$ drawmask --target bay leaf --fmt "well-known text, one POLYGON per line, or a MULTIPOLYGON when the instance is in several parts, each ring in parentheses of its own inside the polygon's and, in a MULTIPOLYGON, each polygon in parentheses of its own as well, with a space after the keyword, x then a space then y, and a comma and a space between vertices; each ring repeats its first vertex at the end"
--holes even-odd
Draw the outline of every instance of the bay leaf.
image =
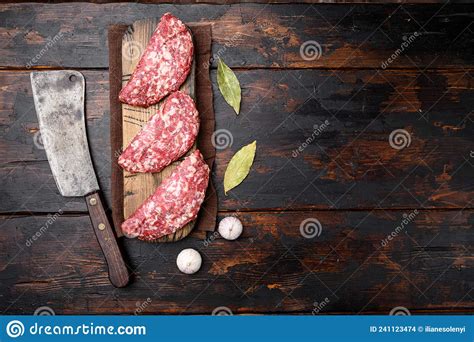
POLYGON ((233 108, 238 116, 240 110, 241 96, 241 91, 240 84, 236 76, 232 70, 219 58, 218 62, 217 77, 217 82, 221 93, 228 104, 233 108))
POLYGON ((234 155, 231 159, 226 169, 224 177, 224 191, 226 195, 228 191, 239 185, 247 176, 253 163, 254 158, 256 150, 256 141, 255 141, 243 147, 237 152, 234 155))

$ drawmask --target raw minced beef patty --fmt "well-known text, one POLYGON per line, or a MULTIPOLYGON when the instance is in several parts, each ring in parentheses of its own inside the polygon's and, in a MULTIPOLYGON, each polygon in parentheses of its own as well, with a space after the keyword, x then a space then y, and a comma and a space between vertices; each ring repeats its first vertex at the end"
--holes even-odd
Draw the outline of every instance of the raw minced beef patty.
POLYGON ((178 90, 181 85, 186 79, 192 64, 194 48, 191 34, 188 28, 177 18, 169 13, 163 15, 157 26, 139 62, 130 79, 120 92, 119 97, 121 102, 134 106, 147 107, 157 103, 163 98, 171 92, 178 90))
POLYGON ((141 240, 152 241, 174 232, 196 218, 204 198, 209 179, 209 175, 210 171, 199 150, 196 150, 181 162, 171 175, 163 181, 153 194, 122 224, 122 229, 125 235, 129 237, 137 237, 141 240))
POLYGON ((133 173, 154 172, 159 172, 165 167, 185 154, 193 145, 199 130, 199 115, 194 102, 188 95, 178 91, 171 94, 164 102, 157 114, 153 115, 151 119, 133 139, 121 155, 118 160, 119 165, 126 170, 133 173))

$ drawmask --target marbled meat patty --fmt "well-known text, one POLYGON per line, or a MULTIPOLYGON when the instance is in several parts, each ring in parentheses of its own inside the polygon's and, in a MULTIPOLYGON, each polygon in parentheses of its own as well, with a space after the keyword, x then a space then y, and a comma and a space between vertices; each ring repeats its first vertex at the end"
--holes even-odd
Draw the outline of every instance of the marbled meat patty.
POLYGON ((147 107, 157 103, 168 94, 179 89, 182 83, 186 80, 192 65, 194 49, 193 45, 192 36, 188 28, 177 18, 169 13, 163 15, 157 26, 139 62, 130 79, 120 92, 119 97, 121 102, 134 106, 147 107))
POLYGON ((159 110, 133 139, 117 160, 119 164, 123 169, 133 173, 158 172, 185 154, 193 145, 199 130, 199 115, 194 102, 188 95, 179 91, 173 93, 166 98, 159 110))
POLYGON ((205 197, 206 189, 208 185, 210 171, 199 150, 195 150, 179 164, 172 174, 159 185, 154 194, 149 197, 122 225, 122 229, 125 235, 129 237, 137 237, 141 240, 152 241, 174 232, 188 223, 196 219, 198 213, 201 205, 205 197))

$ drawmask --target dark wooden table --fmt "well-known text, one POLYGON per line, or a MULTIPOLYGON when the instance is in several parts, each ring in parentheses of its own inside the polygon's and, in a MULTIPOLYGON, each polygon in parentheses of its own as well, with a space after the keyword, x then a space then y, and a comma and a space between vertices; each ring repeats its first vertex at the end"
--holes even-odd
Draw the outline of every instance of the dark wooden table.
POLYGON ((474 183, 473 76, 473 6, 461 4, 397 4, 375 5, 332 4, 187 4, 183 5, 62 3, 58 4, 24 4, 0 4, 0 175, 1 179, 0 310, 7 314, 32 314, 37 307, 48 306, 58 314, 152 313, 187 314, 210 314, 216 307, 228 307, 234 314, 255 313, 371 313, 388 314, 393 308, 403 307, 414 313, 469 313, 474 309, 473 206, 474 183), (95 238, 83 199, 65 199, 58 193, 40 140, 29 80, 31 70, 73 68, 85 73, 87 85, 87 123, 91 149, 100 184, 110 204, 110 165, 107 26, 160 15, 169 10, 187 22, 213 22, 213 52, 234 69, 243 89, 242 112, 237 118, 216 88, 216 62, 211 67, 217 128, 231 131, 234 145, 218 152, 213 177, 219 192, 219 217, 235 214, 245 223, 244 235, 234 243, 195 232, 181 242, 170 244, 149 244, 133 240, 122 240, 134 279, 128 288, 114 289, 108 281, 105 262, 95 238), (223 173, 233 152, 256 138, 259 146, 252 172, 242 185, 224 196, 222 187, 223 173), (176 254, 185 247, 197 248, 204 257, 201 271, 191 276, 180 274, 175 265, 176 254), (300 232, 300 224, 310 218, 320 221, 322 234, 306 239, 300 232), (410 145, 398 150, 390 146, 389 135, 396 129, 408 131, 410 145), (310 40, 321 45, 321 57, 302 59, 300 47, 310 40), (313 126, 328 120, 329 125, 316 135, 313 126), (310 144, 300 153, 293 152, 310 137, 310 144), (383 65, 394 54, 393 62, 383 65))

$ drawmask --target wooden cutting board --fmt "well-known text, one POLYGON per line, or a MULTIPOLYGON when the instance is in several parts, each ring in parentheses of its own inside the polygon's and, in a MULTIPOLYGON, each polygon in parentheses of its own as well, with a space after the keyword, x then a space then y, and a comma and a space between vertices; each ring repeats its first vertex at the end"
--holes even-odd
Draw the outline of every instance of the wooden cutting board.
MULTIPOLYGON (((164 179, 168 177, 177 166, 184 159, 184 155, 181 159, 173 163, 158 173, 139 173, 135 174, 123 171, 124 183, 124 200, 123 204, 124 208, 124 218, 128 218, 156 189, 164 179)), ((129 80, 132 73, 139 61, 159 21, 159 18, 151 18, 137 21, 130 26, 124 35, 122 41, 122 87, 129 80)), ((122 104, 122 113, 123 149, 125 149, 132 139, 158 110, 163 101, 155 105, 145 108, 131 106, 126 104, 122 104)), ((195 220, 173 233, 161 238, 155 242, 170 242, 177 241, 187 236, 191 231, 195 224, 195 220)), ((180 90, 188 94, 195 100, 195 61, 193 61, 192 68, 186 82, 181 86, 180 90)), ((196 149, 196 142, 188 152, 187 155, 196 149)))

